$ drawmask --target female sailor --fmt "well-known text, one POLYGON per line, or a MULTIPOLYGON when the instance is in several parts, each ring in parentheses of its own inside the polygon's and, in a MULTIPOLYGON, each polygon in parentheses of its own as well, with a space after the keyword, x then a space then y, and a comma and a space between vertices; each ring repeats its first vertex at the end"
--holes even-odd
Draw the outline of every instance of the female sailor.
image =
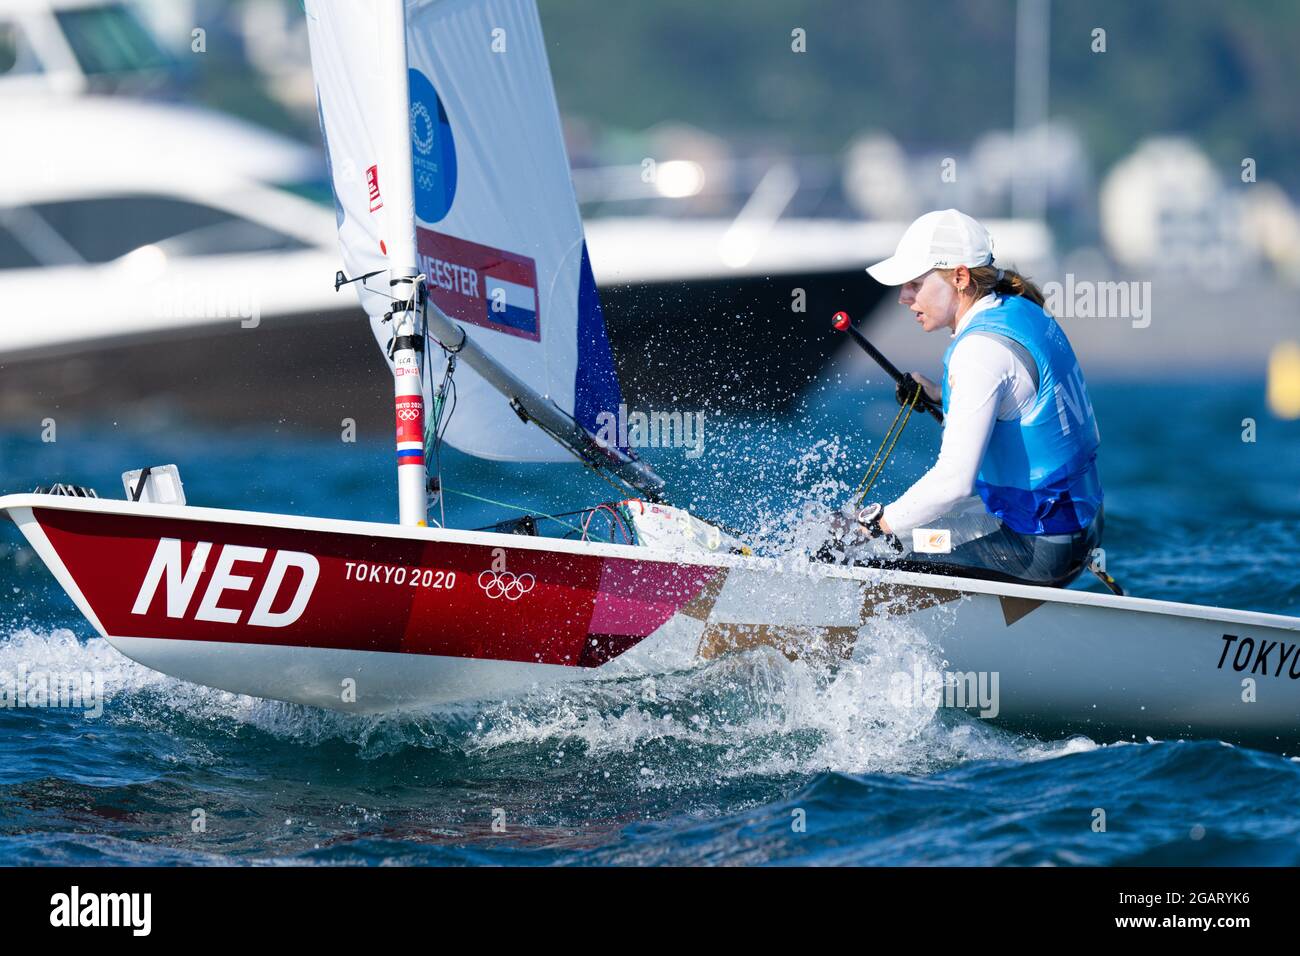
POLYGON ((1022 274, 995 266, 990 235, 978 221, 954 209, 926 213, 910 225, 892 256, 868 268, 869 275, 885 285, 902 287, 899 298, 925 332, 948 330, 950 335, 940 384, 914 372, 898 390, 899 402, 910 403, 916 387, 944 412, 944 433, 937 463, 895 501, 860 508, 854 516, 859 534, 888 540, 906 566, 1061 586, 1074 579, 1088 564, 1101 539, 1103 494, 1096 461, 1100 437, 1081 368, 1061 326, 1043 309, 1043 293, 1022 274))

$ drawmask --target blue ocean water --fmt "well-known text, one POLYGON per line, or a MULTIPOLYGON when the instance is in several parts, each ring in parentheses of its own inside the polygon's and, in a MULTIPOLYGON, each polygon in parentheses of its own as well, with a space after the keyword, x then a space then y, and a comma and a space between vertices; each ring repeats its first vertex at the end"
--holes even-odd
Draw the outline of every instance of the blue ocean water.
MULTIPOLYGON (((66 709, 0 709, 0 863, 595 864, 1300 864, 1300 763, 1287 756, 1204 742, 1037 741, 949 711, 894 710, 849 663, 832 672, 763 651, 722 658, 683 672, 545 691, 519 699, 403 717, 363 718, 240 697, 171 680, 124 659, 93 634, 12 526, 0 528, 0 672, 96 670, 107 681, 104 714, 95 720, 66 709), (1098 807, 1106 812, 1106 832, 1092 828, 1098 807)), ((1137 595, 1292 614, 1300 613, 1300 424, 1270 418, 1259 381, 1170 385, 1093 384, 1102 429, 1109 568, 1137 595), (1242 441, 1244 419, 1256 421, 1255 442, 1242 441)), ((191 503, 390 521, 394 512, 389 435, 362 436, 355 445, 283 429, 197 430, 166 422, 126 424, 63 425, 55 443, 41 442, 40 431, 0 434, 0 491, 23 491, 58 478, 118 495, 120 471, 143 464, 179 463, 191 503)), ((854 485, 894 410, 888 389, 878 383, 820 387, 784 419, 706 417, 705 455, 650 450, 681 503, 723 520, 761 541, 777 542, 792 511, 808 500, 838 501, 854 485)), ((570 466, 517 466, 471 460, 447 453, 444 480, 454 489, 546 511, 567 510, 610 496, 608 487, 570 466)), ((938 444, 931 422, 910 424, 879 493, 886 500, 926 466, 938 444)), ((473 499, 448 496, 450 523, 472 528, 508 513, 473 499)))

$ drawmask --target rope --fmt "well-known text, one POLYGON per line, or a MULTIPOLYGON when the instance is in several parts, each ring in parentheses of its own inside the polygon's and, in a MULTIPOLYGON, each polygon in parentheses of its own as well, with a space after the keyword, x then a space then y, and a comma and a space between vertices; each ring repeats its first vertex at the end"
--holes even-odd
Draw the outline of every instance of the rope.
POLYGON ((882 438, 875 454, 855 492, 857 496, 856 506, 860 507, 863 501, 882 472, 921 395, 920 385, 914 390, 910 402, 900 408, 893 421, 882 438))
POLYGON ((523 508, 515 505, 466 492, 444 487, 443 492, 461 496, 526 514, 535 515, 552 520, 574 531, 582 533, 583 529, 560 519, 558 516, 535 511, 534 509, 523 508))
POLYGON ((583 522, 582 541, 591 540, 589 534, 589 527, 596 514, 602 511, 608 512, 611 517, 609 521, 609 540, 613 541, 614 531, 618 530, 623 535, 625 543, 630 544, 634 543, 629 527, 625 524, 621 515, 612 507, 608 504, 602 503, 591 509, 583 522))
MULTIPOLYGON (((436 487, 440 518, 440 526, 446 527, 445 500, 442 490, 441 448, 444 437, 457 404, 457 393, 454 375, 456 368, 456 355, 430 335, 427 317, 428 295, 421 295, 421 331, 424 341, 423 359, 421 373, 421 391, 427 389, 432 398, 432 406, 426 415, 424 445, 426 463, 432 463, 434 468, 432 488, 436 487), (430 342, 435 342, 442 349, 446 362, 443 380, 437 390, 433 389, 430 342)), ((421 284, 418 289, 423 292, 421 284)))
MULTIPOLYGON (((583 541, 590 540, 589 527, 592 520, 599 511, 607 511, 613 517, 610 521, 610 540, 613 541, 613 530, 619 530, 626 543, 636 545, 637 541, 635 527, 628 518, 619 513, 621 506, 617 509, 608 503, 602 503, 593 507, 555 514, 546 513, 451 488, 444 488, 444 492, 457 495, 525 514, 550 520, 580 534, 583 541), (585 516, 581 528, 561 519, 579 515, 585 516)), ((476 530, 487 530, 495 526, 487 526, 476 530)))
POLYGON ((580 463, 608 484, 618 493, 620 498, 626 497, 630 491, 637 492, 644 491, 621 478, 622 486, 606 473, 604 464, 594 462, 565 438, 546 426, 542 422, 530 417, 528 420, 534 424, 577 458, 580 463))

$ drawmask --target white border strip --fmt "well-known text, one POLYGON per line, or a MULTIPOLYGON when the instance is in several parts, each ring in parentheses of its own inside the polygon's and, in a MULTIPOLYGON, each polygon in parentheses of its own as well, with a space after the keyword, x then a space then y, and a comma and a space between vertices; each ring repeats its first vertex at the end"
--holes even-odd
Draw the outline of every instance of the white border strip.
POLYGON ((5 504, 12 496, 0 499, 0 511, 9 511, 11 517, 61 586, 101 637, 108 637, 107 632, 45 533, 29 508, 12 506, 5 504))

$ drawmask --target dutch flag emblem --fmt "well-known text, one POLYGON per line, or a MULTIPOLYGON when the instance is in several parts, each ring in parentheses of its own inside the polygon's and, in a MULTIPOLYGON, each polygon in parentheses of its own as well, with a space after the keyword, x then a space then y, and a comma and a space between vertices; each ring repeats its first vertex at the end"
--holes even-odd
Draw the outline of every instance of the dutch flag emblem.
POLYGON ((536 292, 534 288, 489 274, 484 277, 489 322, 506 326, 532 336, 537 334, 536 292))

